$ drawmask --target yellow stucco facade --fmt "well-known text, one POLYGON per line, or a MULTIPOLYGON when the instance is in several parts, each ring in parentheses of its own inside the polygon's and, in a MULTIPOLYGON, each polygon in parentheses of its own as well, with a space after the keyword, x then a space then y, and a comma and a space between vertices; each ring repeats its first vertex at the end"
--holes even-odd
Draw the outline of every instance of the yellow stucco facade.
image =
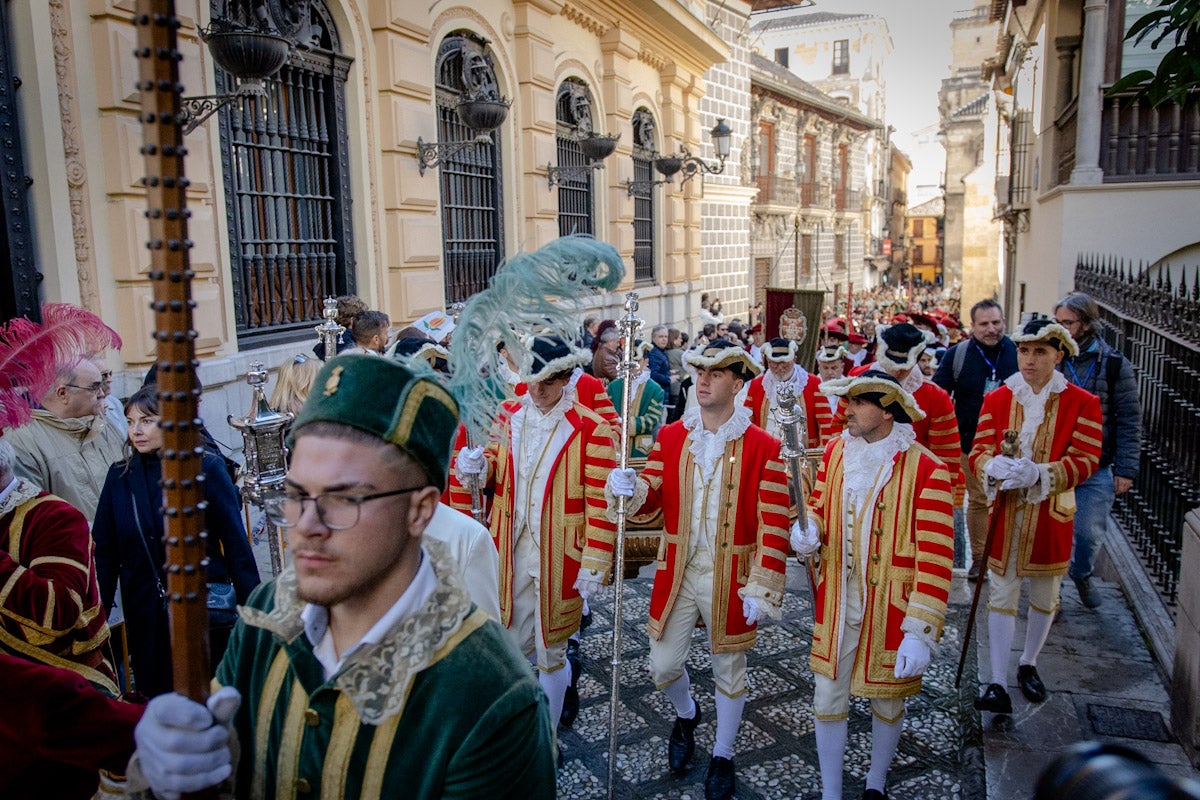
MULTIPOLYGON (((558 235, 558 193, 547 186, 547 165, 556 162, 556 89, 566 78, 578 79, 590 87, 596 131, 621 135, 616 151, 596 173, 595 234, 616 246, 627 260, 632 285, 633 201, 622 184, 633 177, 631 117, 642 106, 654 115, 659 153, 699 149, 707 126, 698 111, 706 69, 728 57, 728 47, 703 23, 702 4, 672 0, 552 0, 413 3, 408 0, 323 0, 351 65, 344 90, 356 292, 399 326, 445 304, 438 170, 418 171, 417 140, 436 141, 435 56, 442 39, 462 30, 487 40, 501 94, 514 101, 502 128, 504 253, 536 248, 558 235)), ((124 338, 120 359, 127 369, 150 362, 153 352, 141 147, 132 0, 53 0, 13 5, 14 68, 24 81, 22 112, 37 234, 42 300, 76 302, 103 316, 124 338)), ((189 206, 198 352, 207 386, 237 379, 249 357, 238 344, 230 271, 230 241, 217 116, 188 135, 189 206)), ((654 294, 665 295, 700 279, 700 181, 657 190, 654 294)), ((180 0, 183 83, 189 96, 215 92, 214 66, 197 31, 210 20, 208 0, 180 0)), ((259 349, 271 367, 277 355, 307 345, 279 344, 259 349)))

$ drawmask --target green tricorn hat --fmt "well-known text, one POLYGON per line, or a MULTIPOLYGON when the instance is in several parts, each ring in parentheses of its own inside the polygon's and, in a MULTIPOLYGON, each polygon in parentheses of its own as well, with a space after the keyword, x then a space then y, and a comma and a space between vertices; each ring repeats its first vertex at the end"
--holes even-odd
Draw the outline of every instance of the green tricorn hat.
POLYGON ((453 441, 459 422, 457 404, 448 391, 433 378, 420 375, 399 361, 362 354, 345 354, 328 361, 318 373, 309 396, 293 424, 288 444, 309 423, 328 422, 346 425, 376 436, 398 447, 414 459, 426 472, 431 484, 444 489, 453 441))

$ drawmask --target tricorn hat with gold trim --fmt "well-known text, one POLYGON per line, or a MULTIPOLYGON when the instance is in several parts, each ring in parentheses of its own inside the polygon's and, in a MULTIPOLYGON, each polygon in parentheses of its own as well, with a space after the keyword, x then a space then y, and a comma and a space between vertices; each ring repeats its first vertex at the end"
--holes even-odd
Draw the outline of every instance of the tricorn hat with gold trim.
POLYGON ((762 348, 764 356, 768 361, 778 363, 795 360, 797 351, 797 343, 793 340, 781 337, 771 339, 768 345, 762 348))
POLYGON ((762 372, 763 368, 757 364, 745 349, 724 339, 718 339, 700 348, 692 350, 684 354, 683 359, 686 365, 696 368, 720 369, 737 366, 741 368, 742 372, 752 377, 762 372))
POLYGON ((452 445, 459 423, 458 406, 448 391, 429 374, 423 376, 399 361, 360 354, 339 355, 325 363, 316 378, 309 396, 293 424, 289 444, 304 427, 314 422, 330 422, 356 428, 398 447, 410 456, 425 470, 431 485, 445 488, 452 445))
POLYGON ((1024 325, 1021 332, 1010 336, 1015 343, 1045 342, 1063 351, 1069 356, 1078 356, 1078 345, 1065 327, 1048 318, 1032 319, 1024 325))
POLYGON ((926 415, 920 408, 911 394, 904 389, 896 378, 884 371, 872 369, 857 376, 824 381, 820 386, 820 391, 826 394, 849 397, 855 397, 872 402, 892 414, 896 422, 907 423, 923 419, 926 415))

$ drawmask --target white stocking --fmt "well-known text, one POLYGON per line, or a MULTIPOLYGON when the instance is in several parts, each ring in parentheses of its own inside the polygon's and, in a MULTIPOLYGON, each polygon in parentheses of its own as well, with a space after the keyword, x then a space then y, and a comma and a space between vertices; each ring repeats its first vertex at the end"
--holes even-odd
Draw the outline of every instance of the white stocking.
POLYGON ((690 692, 690 678, 686 668, 680 677, 662 689, 663 693, 670 699, 674 706, 678 717, 686 719, 693 719, 698 711, 698 707, 694 702, 690 692))
POLYGON ((827 721, 817 719, 815 723, 815 731, 822 785, 822 800, 841 800, 843 784, 843 762, 848 733, 848 719, 827 721))
POLYGON ((988 617, 989 644, 991 671, 991 683, 1007 686, 1007 672, 1012 644, 1015 633, 1015 626, 1016 620, 1013 615, 989 610, 988 617))
POLYGON ((735 698, 731 698, 717 690, 715 697, 717 721, 716 738, 713 751, 714 756, 732 759, 734 755, 734 747, 747 698, 745 694, 735 698))
POLYGON ((565 662, 562 668, 551 672, 539 671, 539 682, 548 697, 549 702, 550 718, 556 725, 561 716, 565 693, 570 684, 571 674, 570 662, 565 662))
POLYGON ((1037 658, 1048 636, 1055 614, 1046 614, 1030 607, 1028 614, 1028 618, 1026 634, 1025 647, 1019 662, 1022 665, 1036 665, 1037 658))
POLYGON ((893 723, 888 723, 876 716, 872 717, 872 751, 869 771, 866 777, 865 787, 883 792, 889 767, 897 749, 903 726, 903 715, 893 723))

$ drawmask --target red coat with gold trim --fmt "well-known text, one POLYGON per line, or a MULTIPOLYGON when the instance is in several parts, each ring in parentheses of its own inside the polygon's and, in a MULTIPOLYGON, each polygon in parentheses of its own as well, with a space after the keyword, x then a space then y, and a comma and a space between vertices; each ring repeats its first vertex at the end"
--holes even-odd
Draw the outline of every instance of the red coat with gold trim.
MULTIPOLYGON (((829 404, 819 390, 821 380, 816 374, 808 373, 808 379, 802 391, 807 429, 807 448, 814 448, 822 446, 830 433, 831 423, 831 412, 829 404)), ((752 423, 765 430, 768 428, 767 421, 771 406, 764 387, 765 373, 754 378, 748 385, 745 406, 751 410, 752 423)))
MULTIPOLYGON (((988 567, 999 574, 1005 574, 1012 546, 1018 545, 1017 576, 1053 576, 1067 573, 1073 543, 1074 487, 1087 480, 1098 469, 1102 439, 1102 417, 1098 397, 1072 384, 1067 384, 1062 392, 1050 394, 1046 402, 1045 416, 1037 431, 1032 454, 1022 453, 1042 469, 1042 478, 1038 486, 1030 489, 998 492, 992 506, 989 524, 995 531, 988 567), (1018 529, 1016 512, 1023 506, 1027 509, 1018 529), (1040 495, 1045 498, 1030 505, 1028 501, 1040 495)), ((986 484, 988 479, 983 469, 998 454, 1005 429, 1021 430, 1025 416, 1023 407, 1006 383, 985 396, 969 461, 971 469, 986 484)))
POLYGON ((85 517, 69 503, 51 495, 21 480, 13 492, 24 491, 30 496, 21 502, 12 504, 17 495, 10 495, 10 509, 0 520, 0 651, 75 672, 103 691, 117 696, 116 673, 104 654, 110 633, 101 603, 93 554, 94 546, 85 517))
MULTIPOLYGON (((583 600, 573 587, 581 568, 607 573, 612 565, 616 527, 606 516, 605 482, 610 471, 616 466, 613 431, 608 423, 591 410, 576 401, 563 417, 572 430, 566 444, 556 454, 545 489, 540 524, 540 607, 543 643, 550 646, 564 641, 579 628, 583 600)), ((500 595, 501 623, 511 625, 513 611, 515 491, 511 425, 512 416, 505 416, 499 436, 484 449, 488 463, 488 486, 495 490, 489 526, 500 556, 500 595)))
MULTIPOLYGON (((949 473, 940 459, 916 442, 894 457, 892 475, 878 494, 871 516, 870 559, 866 564, 864 606, 860 643, 851 679, 851 693, 864 697, 907 697, 920 691, 921 678, 895 679, 896 652, 909 626, 918 626, 918 633, 936 640, 941 636, 952 573, 953 549, 953 514, 949 473)), ((838 641, 846 592, 843 541, 844 440, 839 437, 828 444, 808 504, 811 517, 817 524, 822 541, 814 616, 814 634, 810 661, 813 671, 834 680, 845 666, 838 664, 838 641)))
MULTIPOLYGON (((744 651, 756 642, 756 626, 745 622, 739 591, 749 583, 762 588, 766 601, 779 605, 785 585, 786 557, 788 551, 789 499, 786 475, 779 457, 780 442, 752 424, 741 437, 727 443, 722 462, 720 510, 715 543, 717 552, 727 555, 715 561, 711 636, 713 653, 744 651), (730 474, 731 465, 737 465, 735 474, 730 474)), ((636 512, 640 517, 662 509, 665 529, 660 545, 650 604, 649 634, 658 640, 680 590, 689 550, 695 462, 688 448, 689 434, 681 420, 663 427, 640 477, 649 485, 646 500, 636 512)))

